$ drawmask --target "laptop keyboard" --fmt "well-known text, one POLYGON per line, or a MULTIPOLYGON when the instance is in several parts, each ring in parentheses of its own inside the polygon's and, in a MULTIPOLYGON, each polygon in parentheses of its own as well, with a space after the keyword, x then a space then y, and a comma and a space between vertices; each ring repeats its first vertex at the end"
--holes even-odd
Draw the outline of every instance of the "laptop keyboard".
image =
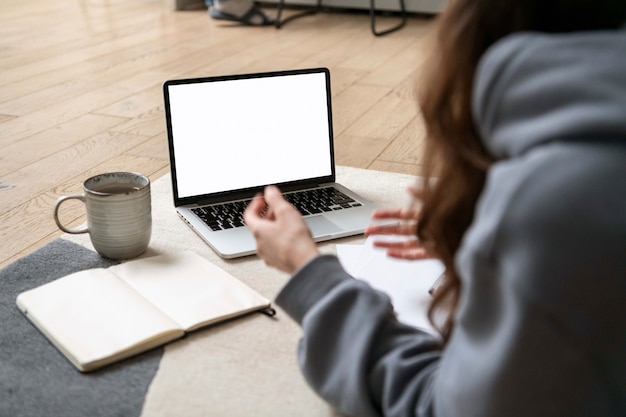
MULTIPOLYGON (((297 208, 303 216, 361 206, 362 204, 333 187, 325 187, 321 188, 288 193, 284 194, 285 199, 297 208)), ((215 231, 244 226, 243 217, 243 212, 251 200, 243 200, 235 202, 212 205, 191 209, 194 213, 206 223, 211 229, 215 231)))

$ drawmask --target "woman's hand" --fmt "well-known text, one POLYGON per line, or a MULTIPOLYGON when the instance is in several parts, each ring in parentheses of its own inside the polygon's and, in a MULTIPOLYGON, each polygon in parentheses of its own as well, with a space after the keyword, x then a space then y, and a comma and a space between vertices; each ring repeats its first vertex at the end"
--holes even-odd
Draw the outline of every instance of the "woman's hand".
MULTIPOLYGON (((390 236, 394 238, 390 240, 382 239, 374 240, 373 244, 378 247, 387 248, 387 254, 391 257, 410 260, 424 259, 432 257, 422 245, 417 238, 416 234, 417 230, 417 221, 420 211, 416 204, 406 208, 376 210, 372 215, 373 223, 369 225, 365 232, 366 236, 375 235, 390 236), (378 225, 377 221, 384 221, 378 225)), ((415 200, 419 200, 421 196, 421 192, 418 188, 409 187, 409 192, 415 200)))
POLYGON ((253 199, 245 211, 244 216, 244 221, 255 237, 257 245, 257 254, 267 265, 291 274, 317 256, 319 252, 307 226, 299 212, 288 202, 283 198, 279 189, 274 186, 267 186, 263 195, 260 194, 253 199))

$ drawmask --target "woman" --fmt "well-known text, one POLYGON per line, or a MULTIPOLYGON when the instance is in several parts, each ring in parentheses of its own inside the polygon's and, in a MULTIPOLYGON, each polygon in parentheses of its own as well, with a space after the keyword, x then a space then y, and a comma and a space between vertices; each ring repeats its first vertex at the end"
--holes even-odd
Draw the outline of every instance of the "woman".
MULTIPOLYGON (((259 255, 269 265, 294 275, 275 300, 304 330, 298 353, 302 371, 314 390, 344 413, 357 416, 626 416, 626 321, 623 306, 626 295, 626 31, 621 28, 626 18, 626 3, 621 0, 511 0, 452 0, 438 22, 436 51, 429 64, 420 101, 429 139, 425 160, 429 177, 439 178, 420 192, 423 202, 416 229, 423 251, 444 261, 447 276, 431 307, 431 318, 442 332, 442 341, 396 321, 388 297, 346 274, 335 257, 319 254, 297 212, 283 200, 277 188, 271 186, 249 206, 245 218, 257 241, 259 255)), ((419 246, 399 250, 399 256, 419 256, 419 246)), ((400 212, 386 211, 377 215, 386 218, 400 212)))

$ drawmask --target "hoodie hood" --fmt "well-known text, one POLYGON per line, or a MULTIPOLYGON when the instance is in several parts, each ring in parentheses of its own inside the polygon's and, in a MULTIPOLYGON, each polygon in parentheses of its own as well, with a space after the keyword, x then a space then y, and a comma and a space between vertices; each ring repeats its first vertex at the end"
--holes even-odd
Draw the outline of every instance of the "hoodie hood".
POLYGON ((487 148, 498 160, 522 154, 530 149, 548 142, 573 140, 580 141, 608 140, 626 142, 626 30, 583 32, 564 34, 520 33, 511 35, 501 40, 488 49, 479 64, 475 81, 472 109, 476 125, 487 148))

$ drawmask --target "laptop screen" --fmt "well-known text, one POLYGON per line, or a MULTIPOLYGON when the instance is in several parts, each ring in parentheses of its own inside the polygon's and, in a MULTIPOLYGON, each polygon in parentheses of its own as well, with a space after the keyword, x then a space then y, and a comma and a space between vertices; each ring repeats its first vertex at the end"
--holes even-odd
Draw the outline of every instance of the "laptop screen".
POLYGON ((326 177, 332 175, 332 131, 327 70, 319 70, 315 72, 287 72, 250 75, 239 78, 235 76, 165 82, 165 89, 168 123, 171 127, 170 150, 173 154, 172 163, 175 168, 176 185, 179 198, 184 198, 291 182, 311 178, 326 177))

